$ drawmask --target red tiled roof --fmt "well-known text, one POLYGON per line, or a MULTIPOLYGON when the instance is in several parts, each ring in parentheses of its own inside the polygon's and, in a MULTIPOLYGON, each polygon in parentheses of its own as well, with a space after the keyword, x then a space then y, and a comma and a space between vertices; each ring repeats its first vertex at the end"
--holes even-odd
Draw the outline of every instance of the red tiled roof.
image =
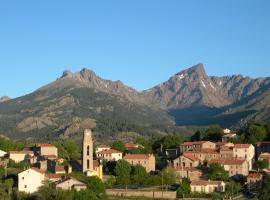
POLYGON ((45 174, 44 171, 36 168, 30 168, 33 170, 41 174, 45 174))
POLYGON ((210 164, 217 163, 223 165, 241 165, 246 161, 244 160, 238 160, 234 159, 236 160, 231 159, 225 160, 227 159, 223 160, 222 160, 215 159, 211 160, 207 163, 210 164))
POLYGON ((148 159, 149 157, 149 155, 145 154, 126 154, 124 157, 124 159, 132 159, 130 160, 135 159, 148 159))
POLYGON ((262 174, 260 173, 255 172, 251 172, 250 174, 249 172, 248 178, 258 178, 258 179, 262 178, 262 174))
POLYGON ((252 145, 250 144, 235 144, 234 148, 239 148, 237 149, 242 148, 248 148, 252 145))
POLYGON ((259 158, 264 159, 270 159, 270 153, 264 153, 260 154, 259 158))
POLYGON ((21 151, 11 151, 8 153, 13 154, 34 154, 34 152, 29 150, 23 150, 21 151))
POLYGON ((35 146, 40 147, 55 147, 55 146, 51 144, 47 144, 43 143, 45 144, 38 144, 35 146))
POLYGON ((131 148, 137 148, 141 145, 138 144, 129 143, 125 144, 125 147, 126 149, 131 148))
POLYGON ((108 150, 104 150, 96 153, 99 154, 108 154, 119 153, 123 153, 119 151, 114 149, 110 149, 108 150))
POLYGON ((56 166, 55 169, 55 171, 65 171, 65 170, 64 166, 56 166))
POLYGON ((217 181, 207 180, 209 181, 205 180, 195 180, 191 182, 191 185, 201 186, 202 184, 203 186, 210 185, 219 185, 223 182, 221 181, 217 181))
POLYGON ((61 175, 59 174, 53 174, 49 173, 51 174, 45 174, 46 177, 50 179, 54 179, 61 178, 61 175))
POLYGON ((199 161, 199 159, 192 155, 188 153, 185 153, 182 155, 190 160, 195 161, 199 161))
POLYGON ((100 165, 99 161, 97 160, 93 160, 93 168, 95 169, 99 167, 100 165))

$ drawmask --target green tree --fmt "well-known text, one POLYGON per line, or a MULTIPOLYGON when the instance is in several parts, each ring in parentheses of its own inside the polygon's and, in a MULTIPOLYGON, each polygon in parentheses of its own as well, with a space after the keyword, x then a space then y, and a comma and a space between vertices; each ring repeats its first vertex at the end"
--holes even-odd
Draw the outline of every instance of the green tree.
POLYGON ((211 126, 206 130, 204 140, 215 141, 221 141, 222 139, 223 133, 223 129, 218 125, 213 125, 211 126))
POLYGON ((72 199, 77 200, 94 200, 99 199, 96 195, 96 193, 92 190, 86 189, 88 190, 79 191, 81 192, 75 192, 74 194, 74 198, 72 199))
POLYGON ((148 182, 148 174, 143 166, 142 166, 138 164, 138 165, 135 166, 132 171, 132 183, 138 186, 143 186, 147 184, 148 182))
POLYGON ((116 181, 116 180, 115 176, 109 176, 107 180, 105 182, 105 187, 107 188, 111 188, 115 185, 116 181))
POLYGON ((225 171, 224 166, 223 168, 220 164, 216 163, 214 163, 210 165, 208 173, 208 178, 212 180, 218 180, 227 181, 229 177, 228 173, 229 172, 225 171))
POLYGON ((165 185, 167 191, 168 189, 168 187, 173 184, 175 184, 176 180, 176 178, 175 173, 174 173, 170 171, 165 171, 165 170, 161 172, 161 178, 163 185, 165 185))
POLYGON ((14 182, 15 181, 11 178, 7 179, 5 179, 3 185, 5 187, 8 194, 11 195, 12 193, 14 182))
POLYGON ((89 189, 93 191, 98 195, 103 194, 101 193, 105 193, 105 186, 103 182, 98 177, 94 176, 90 177, 87 177, 86 182, 88 190, 89 189))
POLYGON ((269 175, 265 175, 264 179, 263 180, 262 190, 259 197, 260 200, 269 200, 270 192, 270 177, 269 175))
POLYGON ((190 141, 200 141, 201 139, 201 132, 200 131, 196 131, 195 134, 190 137, 190 141))
POLYGON ((5 169, 2 167, 0 167, 0 180, 4 178, 5 174, 5 169))
POLYGON ((67 160, 76 160, 80 159, 81 154, 81 150, 80 145, 78 145, 72 141, 68 140, 61 140, 53 143, 58 149, 58 153, 60 158, 61 157, 67 160))
POLYGON ((191 193, 190 184, 191 183, 189 179, 185 178, 183 179, 182 180, 182 181, 177 191, 178 198, 179 197, 184 197, 184 196, 189 194, 191 193))
POLYGON ((241 184, 233 181, 231 181, 227 183, 226 186, 226 193, 230 194, 228 195, 230 196, 234 196, 234 195, 239 193, 241 189, 241 184))
POLYGON ((117 179, 116 179, 118 184, 120 184, 122 186, 127 188, 127 186, 130 182, 131 165, 128 162, 124 160, 119 160, 117 163, 115 171, 116 176, 117 174, 117 179))
POLYGON ((266 130, 264 126, 260 124, 252 123, 250 123, 247 128, 246 131, 246 138, 249 143, 254 144, 257 142, 262 141, 266 138, 267 134, 266 136, 266 130))
POLYGON ((269 165, 268 161, 266 160, 259 160, 255 162, 255 169, 259 171, 262 171, 263 169, 267 169, 269 165))
POLYGON ((114 141, 111 145, 112 149, 113 149, 123 152, 125 151, 125 144, 121 141, 114 141))

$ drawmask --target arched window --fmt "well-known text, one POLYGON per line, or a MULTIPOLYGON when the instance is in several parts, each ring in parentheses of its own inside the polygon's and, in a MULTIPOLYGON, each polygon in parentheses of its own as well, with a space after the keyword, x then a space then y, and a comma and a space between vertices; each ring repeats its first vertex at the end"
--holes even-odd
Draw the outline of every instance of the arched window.
POLYGON ((91 155, 90 154, 90 146, 88 144, 87 149, 87 156, 91 155))
POLYGON ((91 168, 90 167, 90 162, 91 161, 87 160, 87 169, 91 168))

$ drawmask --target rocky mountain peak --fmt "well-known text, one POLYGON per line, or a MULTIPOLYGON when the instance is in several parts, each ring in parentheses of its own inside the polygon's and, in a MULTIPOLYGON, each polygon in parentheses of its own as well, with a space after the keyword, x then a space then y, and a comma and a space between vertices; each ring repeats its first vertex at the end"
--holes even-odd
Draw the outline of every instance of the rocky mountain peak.
POLYGON ((63 73, 61 78, 68 77, 72 77, 73 73, 69 70, 65 70, 63 73))

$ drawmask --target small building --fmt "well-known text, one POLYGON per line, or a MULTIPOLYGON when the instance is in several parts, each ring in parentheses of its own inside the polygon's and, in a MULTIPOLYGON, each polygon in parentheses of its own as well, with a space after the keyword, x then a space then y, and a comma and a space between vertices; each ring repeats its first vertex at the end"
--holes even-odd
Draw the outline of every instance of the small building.
POLYGON ((130 163, 133 167, 134 166, 138 164, 142 165, 146 170, 148 172, 155 171, 155 158, 153 154, 126 154, 123 159, 130 163))
POLYGON ((111 147, 106 145, 100 144, 102 145, 98 145, 96 148, 96 151, 95 151, 97 155, 98 152, 111 149, 111 147))
POLYGON ((53 156, 57 158, 58 156, 58 151, 57 147, 53 146, 55 145, 49 144, 37 144, 35 149, 37 154, 41 156, 53 156))
POLYGON ((242 175, 243 176, 248 176, 249 172, 248 164, 246 160, 242 159, 243 160, 229 159, 220 159, 216 160, 210 160, 208 163, 209 166, 214 163, 217 163, 224 167, 225 171, 229 172, 229 177, 236 176, 242 175))
POLYGON ((203 149, 211 149, 215 150, 216 148, 216 144, 212 142, 208 141, 196 141, 194 142, 184 142, 184 143, 180 145, 180 152, 183 153, 189 151, 201 151, 203 149))
POLYGON ((117 150, 113 149, 110 149, 106 150, 100 151, 96 153, 97 157, 97 158, 102 159, 108 161, 117 161, 122 159, 123 155, 123 153, 117 150))
MULTIPOLYGON (((269 165, 270 163, 270 153, 264 152, 266 153, 261 153, 258 158, 258 160, 264 160, 268 162, 269 165)), ((270 168, 270 166, 267 167, 270 168)))
POLYGON ((203 193, 207 194, 215 192, 225 192, 225 187, 226 187, 224 182, 222 181, 203 180, 195 180, 190 183, 191 191, 192 192, 203 193))
POLYGON ((34 157, 34 152, 32 151, 27 150, 24 150, 20 151, 10 151, 9 154, 9 158, 15 162, 16 163, 22 162, 23 161, 27 161, 32 163, 33 162, 32 160, 34 157))
POLYGON ((233 157, 236 159, 244 159, 248 162, 249 170, 252 170, 252 167, 254 163, 255 159, 255 147, 251 144, 235 144, 234 148, 233 149, 233 157))
POLYGON ((45 176, 46 180, 47 180, 54 183, 55 182, 60 181, 62 178, 63 177, 59 174, 55 174, 49 173, 51 174, 45 174, 45 176))
POLYGON ((249 190, 258 190, 262 188, 263 175, 261 173, 255 172, 250 172, 247 178, 247 185, 249 190))
POLYGON ((36 192, 42 186, 45 179, 45 174, 42 170, 34 169, 36 168, 31 168, 29 169, 24 171, 18 174, 18 189, 20 192, 31 193, 29 194, 36 192))
POLYGON ((222 138, 222 142, 227 142, 232 141, 232 140, 237 138, 237 134, 233 133, 232 131, 228 129, 224 129, 222 138))
POLYGON ((2 150, 0 150, 0 158, 4 158, 7 154, 8 153, 2 150))
POLYGON ((193 155, 186 153, 184 153, 184 154, 180 156, 173 161, 173 166, 174 168, 183 167, 195 167, 199 166, 200 162, 200 160, 193 155))
POLYGON ((222 146, 219 151, 220 155, 220 158, 223 159, 233 159, 233 147, 222 146))
POLYGON ((178 156, 179 158, 180 153, 180 149, 178 148, 173 148, 171 149, 166 149, 165 152, 168 159, 173 160, 177 158, 178 156))
POLYGON ((65 167, 63 166, 55 166, 55 174, 65 174, 66 172, 65 167))
POLYGON ((183 178, 187 178, 192 181, 195 180, 199 180, 201 178, 202 174, 203 174, 201 170, 194 167, 178 167, 173 169, 177 176, 181 178, 181 179, 183 178))
POLYGON ((71 177, 67 178, 56 183, 56 189, 68 190, 72 190, 73 189, 77 191, 81 191, 87 189, 87 188, 86 184, 77 180, 73 178, 69 178, 71 177))

